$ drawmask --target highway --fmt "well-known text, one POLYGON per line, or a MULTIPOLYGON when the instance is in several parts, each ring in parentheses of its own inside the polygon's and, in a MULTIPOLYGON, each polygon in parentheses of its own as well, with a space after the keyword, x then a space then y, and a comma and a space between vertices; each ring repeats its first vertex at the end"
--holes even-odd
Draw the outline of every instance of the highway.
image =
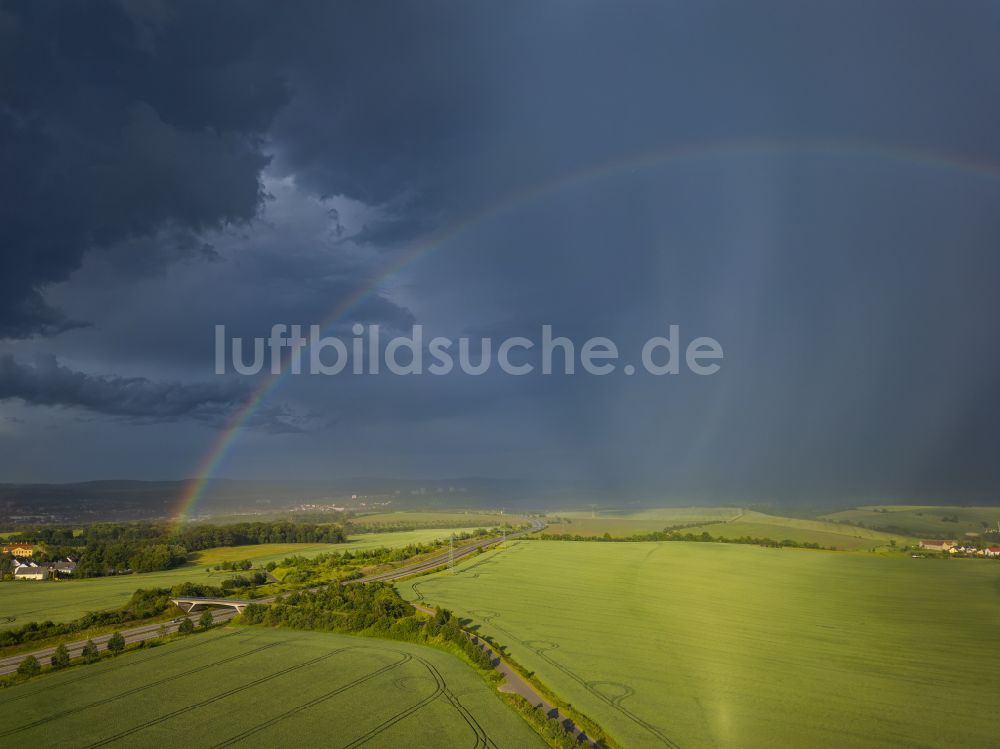
MULTIPOLYGON (((452 558, 456 561, 503 541, 503 536, 494 536, 455 548, 453 558, 450 551, 444 551, 424 560, 383 572, 345 581, 348 584, 382 581, 386 582, 406 577, 447 565, 452 558)), ((182 616, 165 623, 158 622, 120 631, 128 644, 161 637, 161 626, 165 626, 167 633, 175 633, 180 623, 182 616)), ((24 653, 0 659, 0 676, 16 670, 21 661, 29 655, 34 655, 42 665, 47 665, 56 648, 51 647, 28 653, 24 653)), ((530 528, 505 535, 507 539, 513 539, 542 529, 546 525, 543 521, 533 520, 530 528)), ((226 608, 212 611, 215 624, 223 623, 233 618, 236 614, 235 610, 226 608)), ((70 657, 78 657, 88 640, 65 643, 70 657)), ((112 633, 91 638, 100 650, 104 650, 112 633)), ((276 596, 257 599, 255 603, 265 605, 274 602, 276 596)), ((198 611, 185 617, 196 622, 203 613, 198 611)), ((308 590, 317 590, 325 586, 317 586, 308 590)))

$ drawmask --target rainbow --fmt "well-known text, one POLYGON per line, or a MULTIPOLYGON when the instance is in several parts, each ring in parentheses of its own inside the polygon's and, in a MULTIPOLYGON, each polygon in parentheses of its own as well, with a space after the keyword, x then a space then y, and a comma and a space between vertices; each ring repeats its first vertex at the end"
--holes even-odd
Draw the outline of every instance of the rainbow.
MULTIPOLYGON (((607 178, 633 171, 697 161, 710 157, 780 154, 839 156, 887 161, 958 172, 991 180, 1000 179, 1000 166, 953 155, 933 153, 910 148, 878 146, 871 144, 835 141, 809 141, 799 142, 758 140, 733 142, 707 142, 652 150, 567 171, 554 178, 511 193, 458 221, 428 235, 400 252, 382 269, 336 306, 321 324, 324 331, 344 317, 362 301, 379 290, 384 282, 427 254, 445 246, 472 228, 572 186, 607 178)), ((174 522, 183 523, 192 515, 204 493, 207 484, 226 457, 244 426, 284 378, 287 367, 282 367, 283 374, 266 376, 244 404, 235 411, 196 467, 194 477, 188 481, 174 516, 174 522)))

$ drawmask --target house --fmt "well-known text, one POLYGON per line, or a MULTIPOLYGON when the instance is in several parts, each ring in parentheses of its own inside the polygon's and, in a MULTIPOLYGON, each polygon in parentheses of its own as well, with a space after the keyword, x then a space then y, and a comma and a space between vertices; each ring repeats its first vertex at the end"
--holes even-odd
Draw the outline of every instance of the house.
POLYGON ((33 546, 29 544, 14 543, 16 544, 3 545, 3 554, 10 554, 14 556, 21 556, 30 557, 33 553, 33 546))
POLYGON ((984 556, 995 557, 1000 557, 1000 547, 989 547, 984 550, 984 556))
POLYGON ((49 565, 50 570, 61 576, 74 574, 77 564, 70 558, 68 557, 61 561, 57 561, 49 565))
POLYGON ((14 571, 14 580, 46 580, 49 576, 49 568, 44 566, 19 566, 14 571))
POLYGON ((941 540, 921 540, 919 544, 920 548, 933 551, 949 551, 957 545, 954 542, 941 540))

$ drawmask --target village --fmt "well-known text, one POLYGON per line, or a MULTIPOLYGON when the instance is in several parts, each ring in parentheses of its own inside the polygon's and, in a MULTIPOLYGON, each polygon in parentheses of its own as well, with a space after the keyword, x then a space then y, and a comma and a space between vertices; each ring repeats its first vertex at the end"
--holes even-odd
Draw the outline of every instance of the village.
POLYGON ((14 580, 48 580, 73 575, 77 567, 76 560, 71 557, 49 562, 37 562, 31 558, 34 554, 34 547, 29 544, 11 544, 3 546, 2 553, 11 555, 12 576, 14 580))
POLYGON ((940 552, 958 556, 1000 557, 1000 546, 979 546, 970 542, 963 545, 950 540, 921 540, 918 547, 923 550, 940 552))

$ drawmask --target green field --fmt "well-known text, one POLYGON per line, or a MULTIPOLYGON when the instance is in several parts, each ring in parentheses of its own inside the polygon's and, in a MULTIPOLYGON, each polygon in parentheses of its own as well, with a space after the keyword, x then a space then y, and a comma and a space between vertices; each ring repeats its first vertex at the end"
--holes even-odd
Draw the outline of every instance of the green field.
POLYGON ((814 520, 784 517, 748 510, 730 522, 696 527, 685 530, 695 533, 706 532, 712 535, 730 538, 738 538, 746 536, 758 538, 770 538, 777 541, 788 539, 801 543, 807 542, 840 549, 868 549, 888 547, 893 540, 899 546, 916 544, 916 537, 881 532, 870 529, 835 523, 827 520, 814 520))
POLYGON ((618 538, 661 531, 672 526, 691 533, 707 532, 712 535, 730 538, 750 537, 769 538, 777 541, 792 540, 801 543, 816 543, 822 546, 840 549, 868 549, 886 547, 894 540, 899 547, 917 542, 916 536, 891 534, 820 519, 815 520, 784 517, 730 507, 688 507, 684 508, 663 508, 631 513, 599 511, 595 513, 583 511, 551 513, 546 517, 550 523, 543 533, 588 536, 601 536, 605 534, 618 538))
POLYGON ((1000 507, 959 507, 937 506, 874 505, 827 514, 823 518, 833 521, 848 521, 854 523, 862 523, 869 528, 899 528, 915 536, 928 535, 935 537, 947 536, 959 539, 969 533, 981 533, 987 529, 1000 530, 1000 507))
MULTIPOLYGON (((398 527, 434 528, 473 527, 489 528, 499 526, 500 516, 497 512, 471 511, 447 511, 435 512, 431 511, 417 512, 400 511, 398 512, 374 513, 353 518, 350 522, 352 526, 388 530, 398 527)), ((529 522, 524 516, 504 513, 505 523, 517 525, 529 522)))
POLYGON ((544 533, 560 534, 564 533, 583 536, 601 536, 607 533, 614 537, 624 537, 661 531, 666 527, 695 523, 731 520, 742 512, 739 508, 725 507, 678 507, 650 509, 634 512, 609 511, 605 510, 552 512, 545 516, 549 524, 544 533))
POLYGON ((997 746, 1000 720, 1000 564, 987 560, 945 560, 708 543, 614 543, 521 541, 462 565, 457 574, 441 573, 399 584, 403 596, 445 606, 481 625, 484 633, 507 645, 512 656, 564 699, 591 717, 626 747, 711 747, 749 749, 777 747, 914 749, 952 746, 957 736, 967 746, 997 746))
POLYGON ((10 746, 220 747, 225 746, 261 747, 296 746, 438 747, 451 746, 545 747, 526 722, 500 700, 471 668, 447 653, 412 644, 333 634, 246 627, 213 631, 97 664, 43 676, 0 692, 0 736, 10 746))
POLYGON ((289 555, 315 556, 325 552, 369 549, 383 547, 396 547, 448 537, 451 532, 470 529, 422 529, 392 533, 373 533, 354 536, 345 544, 267 544, 211 549, 200 553, 195 562, 175 569, 134 575, 59 581, 16 581, 0 583, 0 628, 19 626, 25 622, 49 620, 59 622, 71 620, 89 611, 118 608, 124 605, 136 588, 170 587, 183 581, 217 585, 233 573, 225 571, 206 571, 207 567, 226 561, 249 559, 256 564, 265 564, 270 561, 278 562, 289 555))

